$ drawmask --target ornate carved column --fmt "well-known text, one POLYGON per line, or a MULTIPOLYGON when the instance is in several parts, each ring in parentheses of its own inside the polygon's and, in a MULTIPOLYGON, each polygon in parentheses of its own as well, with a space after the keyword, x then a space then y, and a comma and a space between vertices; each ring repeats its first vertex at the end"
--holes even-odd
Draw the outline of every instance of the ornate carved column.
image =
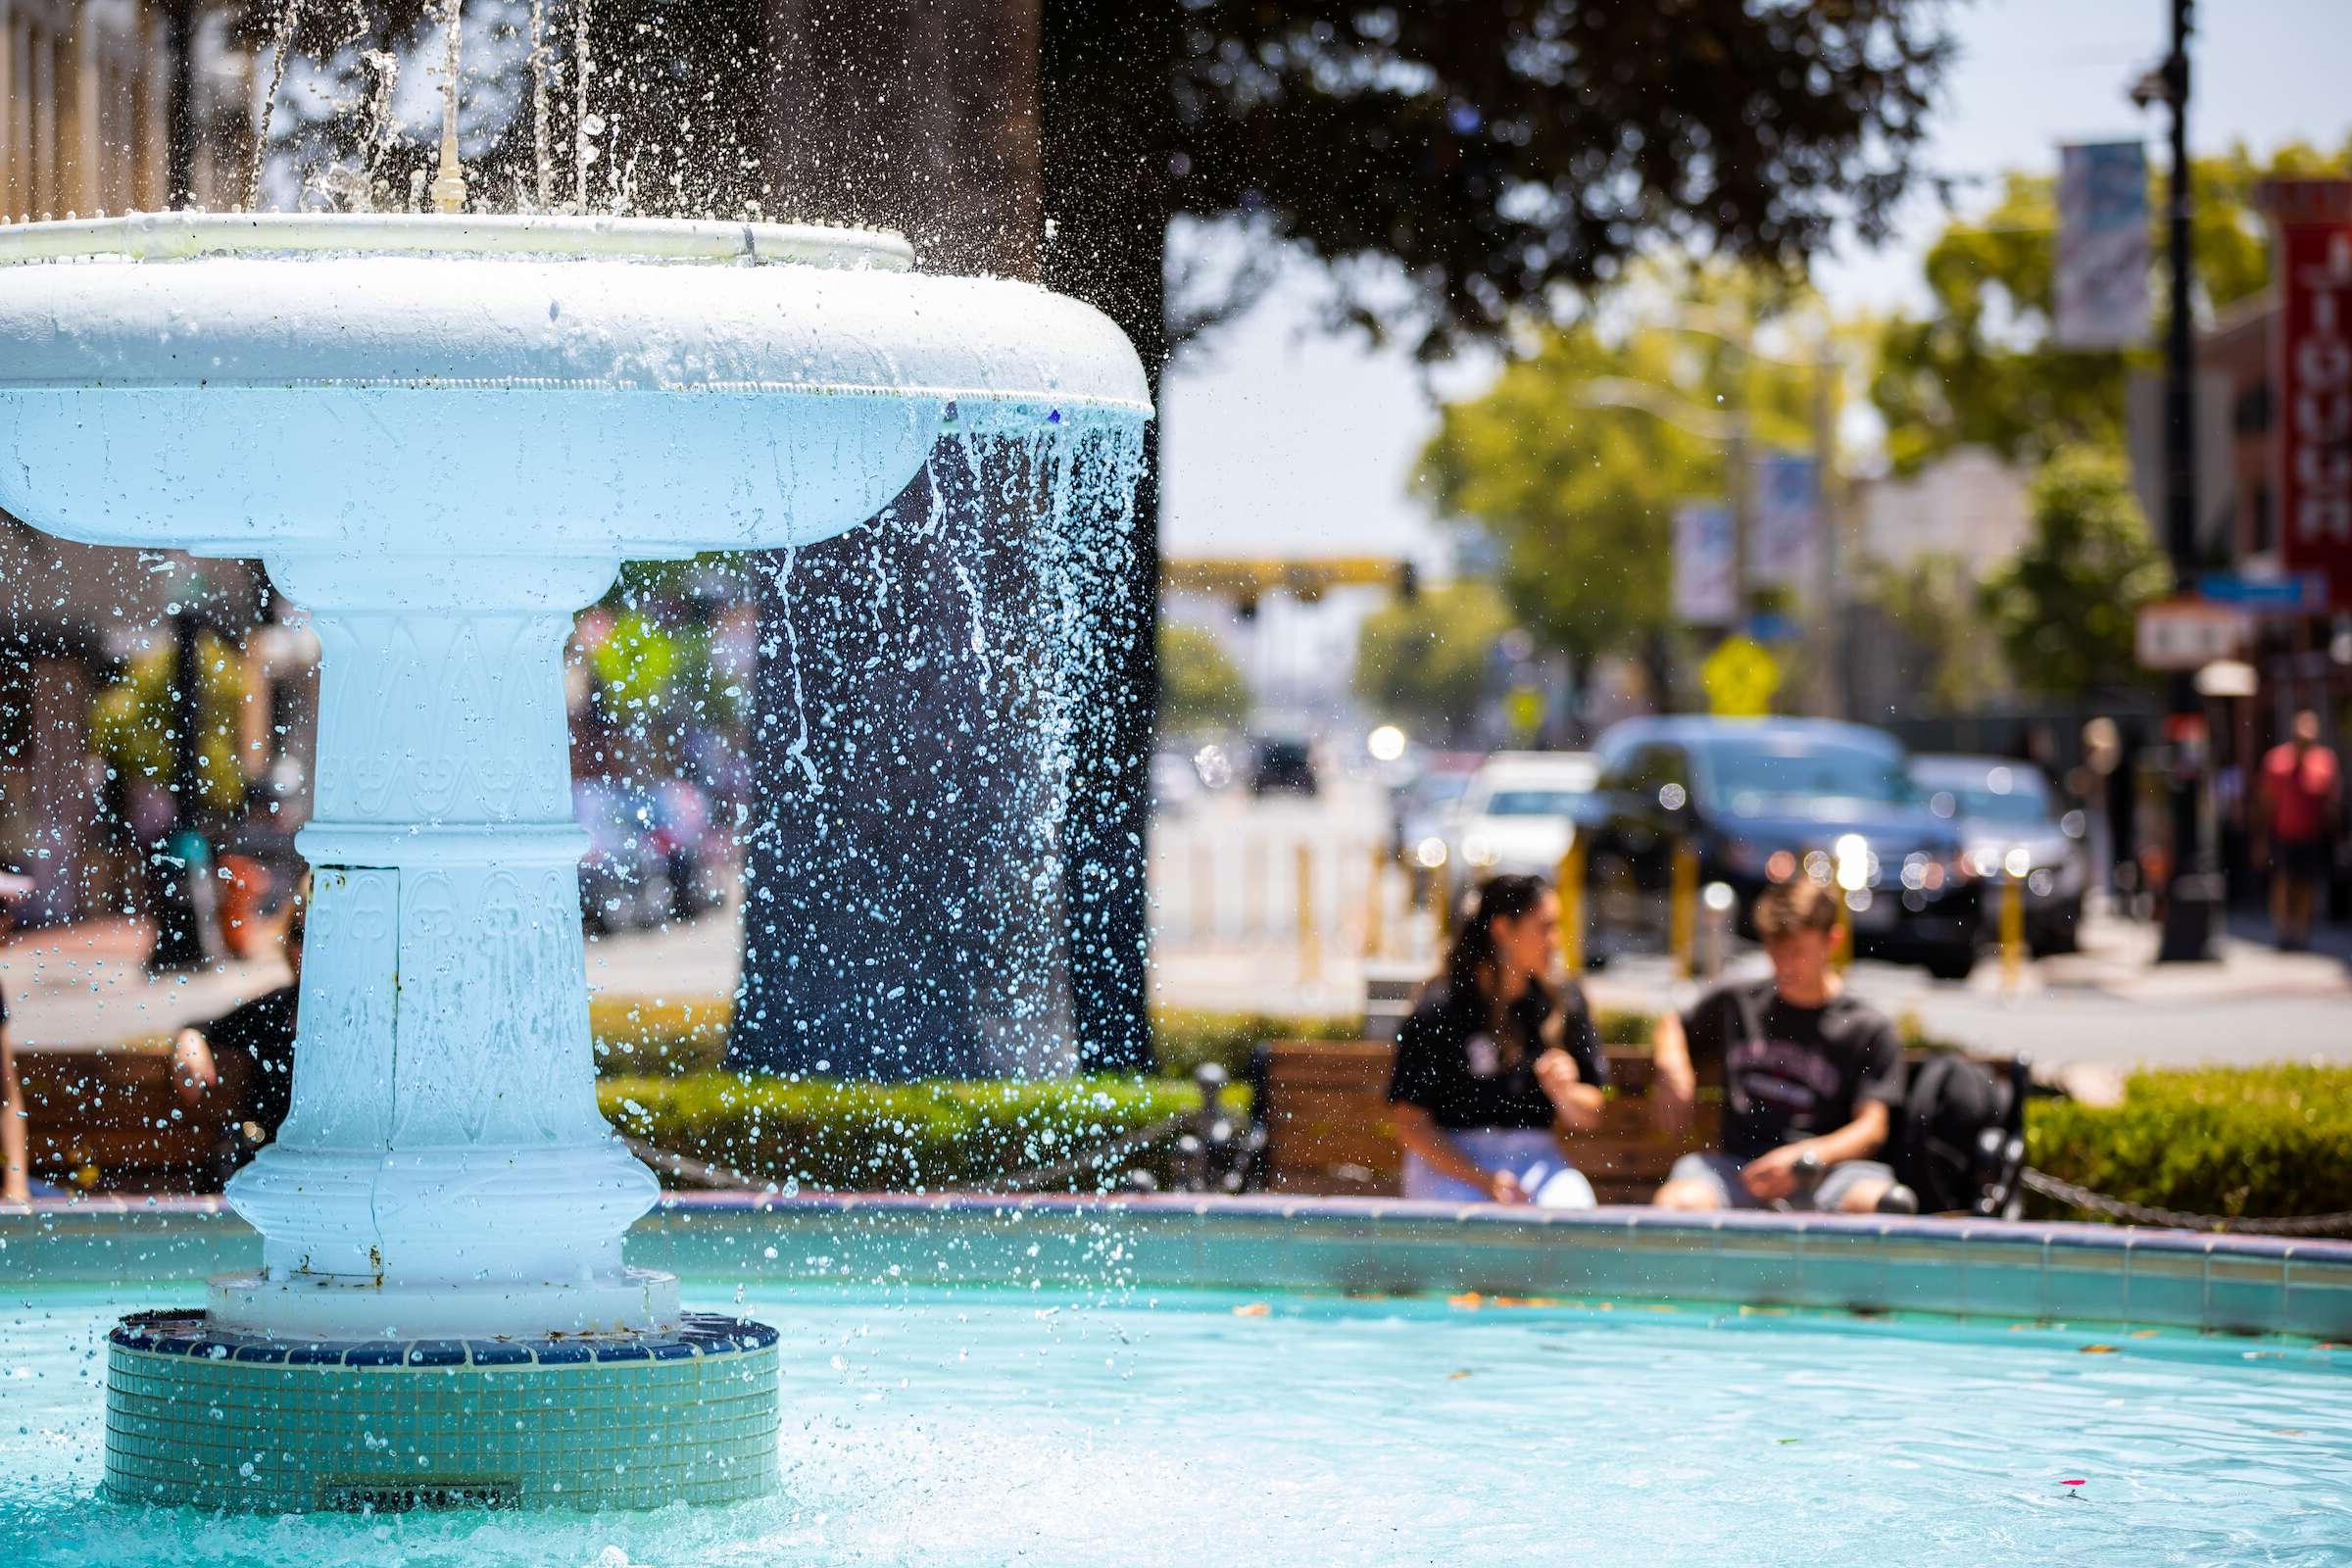
POLYGON ((514 1332, 650 1326, 674 1315, 675 1283, 621 1269, 619 1236, 658 1197, 657 1181, 613 1136, 596 1107, 576 869, 586 837, 572 820, 560 661, 573 612, 610 584, 615 562, 486 559, 440 562, 271 560, 277 587, 310 611, 322 645, 317 813, 297 841, 315 868, 291 1110, 275 1142, 230 1184, 229 1202, 264 1234, 266 1275, 216 1286, 215 1313, 227 1322, 313 1332, 514 1332))

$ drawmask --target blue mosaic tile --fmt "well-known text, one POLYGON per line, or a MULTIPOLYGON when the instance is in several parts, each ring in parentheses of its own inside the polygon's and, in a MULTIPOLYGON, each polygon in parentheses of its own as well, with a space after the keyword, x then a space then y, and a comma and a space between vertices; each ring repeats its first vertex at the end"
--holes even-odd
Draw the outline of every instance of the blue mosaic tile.
POLYGON ((343 1359, 345 1365, 354 1367, 396 1366, 404 1364, 409 1347, 401 1342, 371 1341, 354 1345, 346 1352, 343 1359))
POLYGON ((538 1363, 542 1365, 574 1364, 589 1364, 592 1360, 591 1352, 585 1345, 571 1342, 537 1342, 533 1346, 538 1363))
POLYGON ((598 1362, 643 1361, 652 1359, 651 1352, 643 1344, 633 1343, 598 1344, 591 1347, 598 1362))
POLYGON ((289 1348, 287 1358, 288 1365, 342 1365, 347 1346, 337 1343, 308 1344, 289 1348))
POLYGON ((447 1340, 427 1340, 416 1342, 409 1348, 406 1364, 414 1366, 461 1366, 466 1363, 466 1351, 463 1342, 447 1340))
POLYGON ((238 1362, 253 1363, 284 1363, 288 1358, 287 1348, 266 1345, 246 1345, 235 1349, 233 1358, 238 1362))
POLYGON ((467 1341, 466 1345, 473 1364, 477 1366, 526 1365, 533 1363, 533 1353, 526 1346, 509 1342, 487 1341, 467 1341))

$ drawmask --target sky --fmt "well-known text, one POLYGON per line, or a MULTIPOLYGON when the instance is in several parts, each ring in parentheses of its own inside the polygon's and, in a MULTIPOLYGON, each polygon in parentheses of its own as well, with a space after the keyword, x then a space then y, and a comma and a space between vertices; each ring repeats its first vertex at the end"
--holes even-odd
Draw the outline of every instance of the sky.
MULTIPOLYGON (((1288 280, 1254 311, 1168 368, 1163 390, 1163 551, 1172 557, 1409 553, 1433 564, 1443 558, 1438 538, 1409 489, 1414 460, 1436 421, 1431 393, 1410 362, 1316 331, 1311 273, 1288 280)), ((2162 164, 2161 115, 2139 116, 2126 98, 2127 85, 2167 49, 2168 0, 1975 0, 1951 12, 1961 56, 1949 73, 1925 163, 1986 192, 2004 168, 2054 172, 2059 142, 2149 136, 2151 159, 2162 164)), ((2261 150, 2294 138, 2337 144, 2352 126, 2352 0, 2197 0, 2191 149, 2216 152, 2240 139, 2261 150)), ((1918 302, 1917 262, 1945 216, 1933 196, 1920 195, 1905 210, 1898 234, 1876 254, 1853 248, 1817 268, 1817 279, 1837 310, 1885 310, 1918 302)), ((1441 380, 1440 395, 1462 395, 1479 377, 1474 368, 1441 380)))

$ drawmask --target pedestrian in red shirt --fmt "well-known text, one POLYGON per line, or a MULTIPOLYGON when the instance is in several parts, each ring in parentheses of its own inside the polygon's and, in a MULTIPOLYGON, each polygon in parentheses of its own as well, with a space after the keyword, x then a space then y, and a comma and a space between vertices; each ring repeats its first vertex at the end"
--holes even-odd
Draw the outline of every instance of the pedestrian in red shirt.
POLYGON ((2342 805, 2342 781, 2336 756, 2321 743, 2318 713, 2305 709, 2294 715, 2289 740, 2272 748, 2263 762, 2259 800, 2271 869, 2271 912, 2277 943, 2281 950, 2299 950, 2308 947, 2319 888, 2330 874, 2342 805))

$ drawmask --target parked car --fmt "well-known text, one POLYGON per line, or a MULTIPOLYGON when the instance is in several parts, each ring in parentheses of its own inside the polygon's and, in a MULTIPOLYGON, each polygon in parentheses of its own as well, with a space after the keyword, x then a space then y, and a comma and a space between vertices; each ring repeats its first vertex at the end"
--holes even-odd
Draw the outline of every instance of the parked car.
POLYGON ((1599 760, 1590 752, 1497 753, 1487 759, 1471 779, 1452 817, 1447 843, 1446 886, 1457 897, 1475 881, 1501 873, 1554 876, 1575 836, 1577 812, 1589 802, 1599 775, 1599 760))
POLYGON ((1436 845, 1436 852, 1443 851, 1453 812, 1483 759, 1476 753, 1443 752, 1427 754, 1414 777, 1391 794, 1392 850, 1399 857, 1414 857, 1423 845, 1436 845))
POLYGON ((1318 784, 1310 741, 1284 737, 1258 737, 1252 741, 1249 787, 1255 796, 1283 793, 1316 796, 1318 784))
MULTIPOLYGON (((1966 858, 1979 876, 1988 880, 2008 873, 2022 877, 2028 943, 2036 956, 2075 950, 2089 874, 2089 854, 2083 841, 2084 821, 2081 811, 2063 810, 2046 777, 2033 764, 1995 757, 1925 754, 1912 760, 1911 779, 1933 812, 1955 823, 1962 836, 1966 858)), ((1994 926, 1992 894, 1987 892, 1987 930, 1994 926)))
POLYGON ((1922 964, 1940 979, 1964 978, 1976 961, 1982 918, 1980 885, 1956 823, 1934 813, 1911 785, 1904 749, 1892 736, 1864 726, 1805 719, 1740 720, 1681 716, 1625 720, 1601 736, 1599 785, 1583 814, 1594 947, 1605 953, 1640 945, 1664 931, 1677 846, 1694 849, 1700 882, 1725 882, 1734 893, 1743 933, 1754 898, 1768 884, 1807 875, 1844 887, 1857 951, 1922 964))

